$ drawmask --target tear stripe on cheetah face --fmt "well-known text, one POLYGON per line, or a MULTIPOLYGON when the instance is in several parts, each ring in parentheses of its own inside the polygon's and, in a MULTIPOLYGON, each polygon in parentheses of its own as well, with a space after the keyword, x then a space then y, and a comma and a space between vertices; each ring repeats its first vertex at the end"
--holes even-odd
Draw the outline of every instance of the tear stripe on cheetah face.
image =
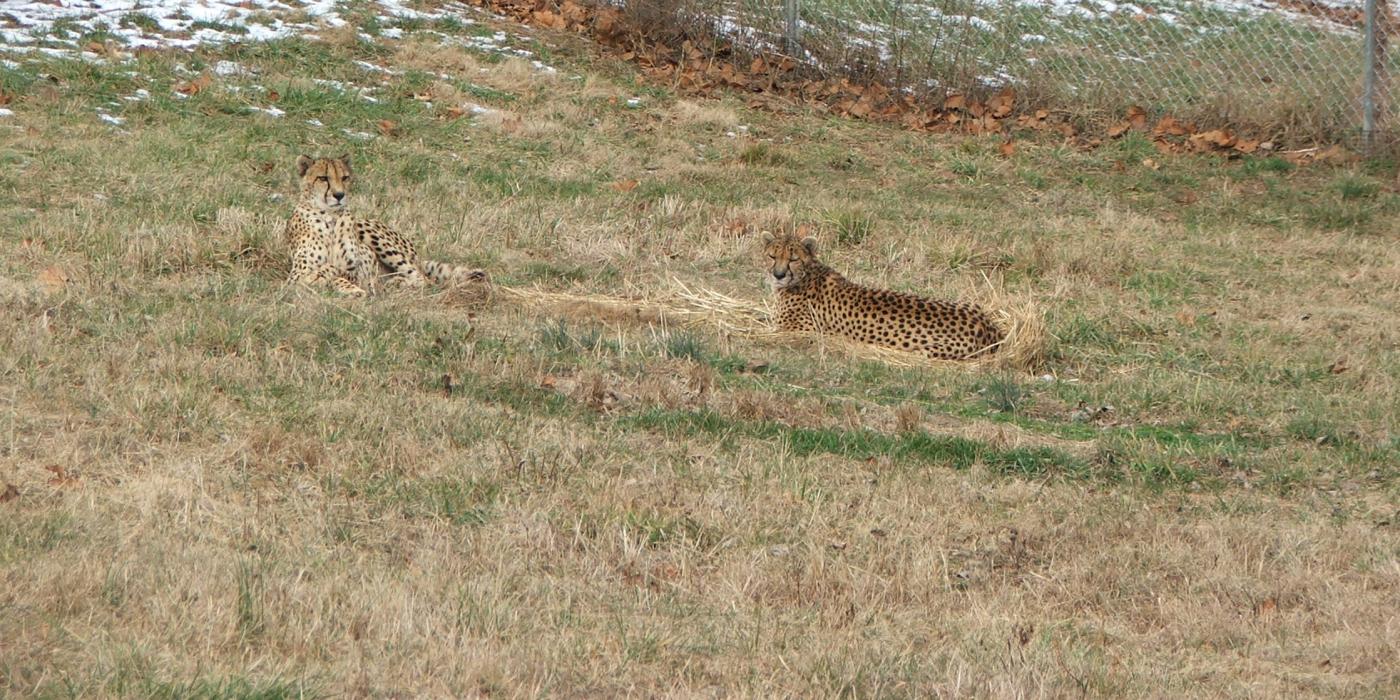
POLYGON ((969 359, 994 352, 1004 335, 981 308, 969 303, 927 299, 909 294, 866 287, 850 282, 816 258, 816 242, 812 239, 799 240, 791 234, 775 237, 765 232, 766 278, 778 297, 776 322, 780 330, 829 334, 864 343, 921 353, 933 358, 950 360, 969 359))
POLYGON ((802 284, 813 264, 820 266, 815 257, 816 240, 812 238, 806 238, 800 241, 794 236, 790 235, 774 239, 771 234, 765 233, 765 251, 769 259, 767 280, 771 289, 778 291, 802 284))
POLYGON ((344 210, 348 203, 348 191, 352 176, 350 156, 346 154, 334 159, 326 158, 314 158, 304 155, 299 156, 296 163, 301 181, 302 190, 300 203, 321 211, 332 212, 344 210))

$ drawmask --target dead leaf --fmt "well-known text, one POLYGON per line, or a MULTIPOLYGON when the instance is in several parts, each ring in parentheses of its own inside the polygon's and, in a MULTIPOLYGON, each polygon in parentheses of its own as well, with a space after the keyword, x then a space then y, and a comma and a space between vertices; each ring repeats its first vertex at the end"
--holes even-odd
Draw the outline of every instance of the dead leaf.
POLYGON ((4 106, 10 104, 13 100, 13 95, 0 91, 0 106, 4 106))
POLYGON ((1197 201, 1198 197, 1195 192, 1188 190, 1179 192, 1173 196, 1174 201, 1181 204, 1191 204, 1197 201))
POLYGON ((1188 310, 1183 309, 1174 315, 1175 319, 1183 326, 1194 327, 1196 324, 1196 315, 1188 310))
POLYGON ((1276 599, 1271 597, 1261 602, 1256 608, 1256 614, 1261 617, 1267 617, 1271 616, 1277 612, 1278 606, 1276 599))
POLYGON ((534 23, 548 28, 559 29, 563 29, 567 26, 563 16, 548 10, 538 10, 531 13, 530 18, 534 23))
POLYGON ((1347 359, 1344 357, 1338 359, 1329 366, 1329 373, 1335 375, 1340 374, 1350 369, 1347 363, 1347 359))
POLYGON ((177 85, 174 89, 176 92, 190 96, 195 95, 211 86, 213 82, 212 76, 205 72, 193 80, 184 82, 177 85))
POLYGON ((56 266, 52 266, 44 269, 38 274, 37 278, 40 285, 49 293, 55 293, 62 290, 66 285, 70 278, 62 269, 56 266))
POLYGON ((266 95, 268 101, 274 103, 280 101, 280 93, 275 90, 269 90, 266 95))
POLYGON ((378 120, 376 123, 376 127, 381 134, 385 136, 392 136, 396 134, 398 130, 398 126, 396 122, 389 120, 378 120))
POLYGON ((995 117, 999 118, 1004 117, 1010 114, 1014 106, 1015 94, 1014 89, 1007 87, 987 101, 986 106, 987 110, 995 117))
POLYGON ((965 108, 966 104, 966 100, 964 96, 959 94, 960 95, 951 95, 945 99, 943 107, 944 110, 960 110, 965 108))
POLYGON ((1016 150, 1016 144, 1012 141, 1004 141, 999 147, 1000 154, 1004 157, 1009 157, 1013 156, 1016 150))
POLYGON ((1141 164, 1145 167, 1155 171, 1160 169, 1160 166, 1154 159, 1148 158, 1143 160, 1141 164))
POLYGON ((565 20, 576 25, 581 24, 587 19, 588 10, 572 0, 565 0, 560 7, 561 13, 565 20))
POLYGON ((630 192, 638 187, 639 181, 635 179, 624 179, 612 183, 611 187, 615 190, 623 193, 630 192))
POLYGON ((1227 148, 1233 145, 1235 141, 1235 137, 1228 130, 1216 129, 1196 134, 1190 138, 1194 141, 1203 142, 1208 145, 1220 148, 1227 148))
POLYGON ((1116 138, 1128 131, 1131 127, 1131 122, 1121 122, 1112 126, 1108 129, 1107 134, 1110 138, 1116 138))
POLYGON ((1132 129, 1139 130, 1145 130, 1147 125, 1147 115, 1145 110, 1139 106, 1133 105, 1128 108, 1126 118, 1132 129))
POLYGON ((0 503, 12 501, 18 498, 20 494, 19 489, 14 485, 6 482, 4 489, 0 491, 0 503))
POLYGON ((49 465, 44 468, 55 475, 46 482, 51 485, 60 488, 74 487, 79 485, 79 481, 75 476, 68 474, 66 470, 61 466, 57 465, 49 465))
POLYGON ((1170 116, 1164 116, 1156 125, 1153 129, 1154 135, 1161 136, 1175 136, 1186 135, 1195 129, 1189 129, 1187 125, 1170 116))

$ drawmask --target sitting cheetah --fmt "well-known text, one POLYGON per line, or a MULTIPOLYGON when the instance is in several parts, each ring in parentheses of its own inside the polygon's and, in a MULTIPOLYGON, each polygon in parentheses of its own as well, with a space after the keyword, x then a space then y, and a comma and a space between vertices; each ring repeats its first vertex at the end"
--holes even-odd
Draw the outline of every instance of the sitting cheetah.
POLYGON ((302 186, 301 198, 285 229, 285 238, 292 251, 291 281, 311 286, 328 283, 341 293, 363 297, 372 289, 379 274, 389 275, 398 282, 416 287, 423 287, 428 280, 439 283, 486 280, 486 272, 418 258, 410 240, 380 222, 351 215, 346 211, 346 195, 352 175, 348 154, 336 159, 301 156, 295 161, 302 186))
POLYGON ((972 304, 928 299, 908 294, 864 287, 851 282, 816 259, 814 239, 801 240, 790 234, 777 237, 765 233, 765 251, 769 259, 768 278, 778 297, 777 325, 780 330, 827 333, 842 336, 852 340, 904 350, 920 351, 935 359, 967 359, 995 351, 1003 336, 984 311, 972 304))

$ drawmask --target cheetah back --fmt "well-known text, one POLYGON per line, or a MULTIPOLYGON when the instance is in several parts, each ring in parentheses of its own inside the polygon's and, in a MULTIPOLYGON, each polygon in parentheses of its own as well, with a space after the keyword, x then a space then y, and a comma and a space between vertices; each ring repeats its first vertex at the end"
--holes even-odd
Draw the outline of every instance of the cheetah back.
POLYGON ((814 285, 803 293, 784 300, 783 311, 789 312, 785 320, 780 313, 779 326, 791 330, 816 331, 838 335, 860 342, 903 350, 922 352, 936 359, 967 359, 995 349, 1002 336, 982 310, 968 303, 928 299, 909 294, 860 286, 832 273, 819 285, 814 285))

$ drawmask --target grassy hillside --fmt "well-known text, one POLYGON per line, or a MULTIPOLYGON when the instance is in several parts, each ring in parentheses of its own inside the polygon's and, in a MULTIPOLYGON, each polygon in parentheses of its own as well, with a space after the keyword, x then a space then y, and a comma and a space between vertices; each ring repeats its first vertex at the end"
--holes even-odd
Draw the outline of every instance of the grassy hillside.
POLYGON ((497 37, 493 24, 361 16, 321 36, 93 61, 30 52, 0 71, 10 113, 0 124, 0 546, 0 690, 17 697, 816 696, 1135 696, 1390 697, 1400 692, 1400 540, 1398 197, 1387 164, 1295 167, 1277 157, 1231 161, 1163 156, 1135 135, 1086 153, 1032 138, 1004 157, 998 140, 932 137, 810 113, 750 111, 741 97, 702 102, 651 84, 567 38, 497 37), (287 287, 280 229, 295 196, 293 161, 301 153, 352 153, 358 172, 352 207, 400 227, 431 257, 487 267, 499 285, 596 296, 656 297, 680 282, 756 302, 765 298, 755 235, 764 227, 811 225, 829 263, 858 281, 946 297, 994 294, 1034 302, 1053 336, 1036 371, 900 368, 818 342, 782 344, 598 313, 591 306, 526 306, 508 294, 394 292, 359 302, 287 287))

